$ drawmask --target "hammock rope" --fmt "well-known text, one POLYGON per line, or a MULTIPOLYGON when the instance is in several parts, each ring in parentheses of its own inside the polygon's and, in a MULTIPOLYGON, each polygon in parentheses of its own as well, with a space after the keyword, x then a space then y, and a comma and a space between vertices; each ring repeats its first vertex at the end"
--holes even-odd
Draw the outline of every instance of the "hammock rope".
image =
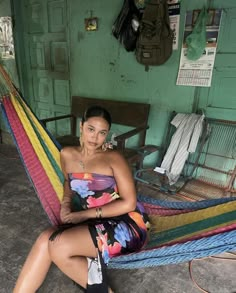
MULTIPOLYGON (((150 239, 146 247, 141 251, 125 255, 115 257, 109 262, 109 267, 114 268, 133 268, 150 267, 159 265, 174 264, 221 253, 227 251, 236 251, 236 197, 223 198, 193 202, 177 202, 160 200, 143 195, 139 195, 138 200, 142 202, 150 217, 151 223, 150 239)), ((52 225, 58 225, 60 222, 60 204, 63 194, 63 176, 60 166, 60 147, 40 122, 20 95, 16 90, 2 66, 0 66, 1 77, 5 80, 10 90, 9 94, 2 97, 1 102, 2 115, 11 133, 19 153, 20 157, 37 195, 52 225)))
POLYGON ((116 257, 111 260, 108 267, 119 269, 128 269, 159 266, 162 265, 175 264, 189 261, 196 258, 201 258, 222 253, 222 252, 235 250, 235 243, 236 231, 231 231, 210 237, 204 238, 194 241, 189 241, 185 243, 148 250, 146 250, 132 254, 116 257))

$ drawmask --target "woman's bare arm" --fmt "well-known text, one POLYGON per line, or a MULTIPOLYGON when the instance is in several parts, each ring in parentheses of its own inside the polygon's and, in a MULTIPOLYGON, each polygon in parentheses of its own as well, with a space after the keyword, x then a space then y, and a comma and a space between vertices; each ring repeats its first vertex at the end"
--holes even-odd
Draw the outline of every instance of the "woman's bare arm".
MULTIPOLYGON (((112 169, 115 180, 116 181, 120 198, 109 203, 101 207, 101 216, 106 218, 118 216, 129 212, 135 210, 136 204, 137 203, 135 186, 131 171, 126 161, 120 153, 116 152, 110 152, 106 154, 105 161, 106 159, 107 163, 112 169)), ((65 222, 79 223, 98 216, 96 208, 92 208, 82 211, 70 213, 65 219, 65 222)))

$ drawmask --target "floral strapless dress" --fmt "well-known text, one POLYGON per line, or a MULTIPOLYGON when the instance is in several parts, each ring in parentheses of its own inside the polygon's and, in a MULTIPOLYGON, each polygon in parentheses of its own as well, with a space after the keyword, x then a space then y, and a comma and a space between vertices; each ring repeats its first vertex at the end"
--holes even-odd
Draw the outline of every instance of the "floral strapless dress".
MULTIPOLYGON (((95 259, 88 258, 88 279, 87 292, 106 293, 108 292, 108 287, 106 279, 105 268, 111 258, 122 254, 129 253, 139 250, 146 244, 149 224, 148 218, 142 205, 138 201, 136 210, 120 216, 110 218, 92 219, 88 221, 88 225, 91 236, 95 245, 98 249, 98 257, 95 259)), ((114 177, 110 176, 93 173, 71 173, 69 176, 70 184, 71 188, 74 193, 72 200, 72 211, 78 211, 103 206, 112 201, 119 199, 119 195, 114 177)))

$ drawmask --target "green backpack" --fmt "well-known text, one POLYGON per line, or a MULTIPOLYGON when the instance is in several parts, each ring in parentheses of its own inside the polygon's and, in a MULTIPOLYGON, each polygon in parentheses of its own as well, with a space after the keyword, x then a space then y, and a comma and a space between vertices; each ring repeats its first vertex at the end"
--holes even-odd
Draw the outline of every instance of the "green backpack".
POLYGON ((164 63, 168 60, 172 53, 173 33, 170 27, 169 15, 168 10, 168 5, 166 0, 149 0, 145 6, 144 12, 142 17, 140 26, 138 39, 136 45, 136 49, 135 53, 137 61, 142 64, 147 66, 152 65, 160 65, 164 63))

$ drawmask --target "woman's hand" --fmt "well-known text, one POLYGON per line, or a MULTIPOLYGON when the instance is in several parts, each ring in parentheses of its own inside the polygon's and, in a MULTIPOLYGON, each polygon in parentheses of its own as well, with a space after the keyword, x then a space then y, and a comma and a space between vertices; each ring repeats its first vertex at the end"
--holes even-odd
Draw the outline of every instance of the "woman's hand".
POLYGON ((71 211, 70 207, 64 206, 62 206, 60 212, 60 216, 62 223, 65 223, 65 221, 70 213, 71 213, 71 211))
POLYGON ((88 219, 85 215, 85 212, 83 211, 79 211, 81 212, 71 212, 65 215, 63 219, 63 223, 69 223, 76 224, 81 223, 87 220, 88 219))

